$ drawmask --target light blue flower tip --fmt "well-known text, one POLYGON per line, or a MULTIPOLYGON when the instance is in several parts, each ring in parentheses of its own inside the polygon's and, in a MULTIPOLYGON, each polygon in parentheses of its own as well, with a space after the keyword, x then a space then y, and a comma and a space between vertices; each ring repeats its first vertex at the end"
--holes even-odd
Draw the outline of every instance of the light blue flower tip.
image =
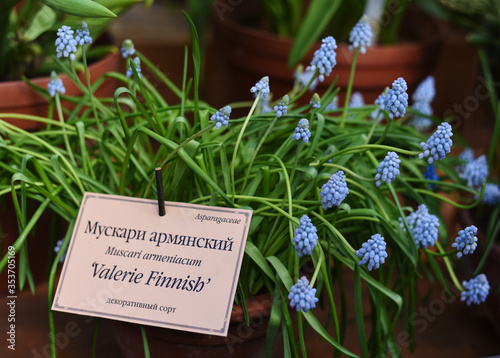
POLYGON ((60 77, 54 72, 53 73, 52 71, 50 80, 47 87, 47 90, 50 96, 53 97, 57 94, 55 93, 63 94, 67 91, 66 90, 62 81, 60 77))
POLYGON ((86 22, 82 22, 82 25, 76 31, 76 33, 75 40, 78 45, 82 46, 86 44, 91 44, 93 40, 91 36, 90 37, 90 32, 88 26, 86 22))
POLYGON ((361 248, 354 253, 361 259, 358 264, 359 266, 366 264, 369 271, 380 268, 378 267, 385 262, 385 259, 388 255, 386 249, 386 244, 384 240, 384 237, 377 233, 371 236, 372 237, 368 241, 363 243, 361 248))
POLYGON ((298 256, 301 257, 304 255, 311 255, 312 252, 317 244, 318 236, 316 232, 316 227, 312 223, 311 219, 307 215, 303 215, 300 221, 299 227, 294 231, 294 237, 293 242, 295 246, 295 250, 298 252, 298 256))
MULTIPOLYGON (((425 204, 421 204, 416 211, 406 217, 408 224, 415 241, 417 248, 426 248, 434 245, 438 238, 438 233, 439 221, 437 217, 429 213, 425 204)), ((399 218, 401 227, 406 231, 402 218, 399 218)))
POLYGON ((383 98, 380 108, 386 111, 391 119, 401 117, 405 115, 408 105, 408 101, 407 86, 406 81, 401 77, 400 77, 394 81, 391 88, 388 92, 383 98))
POLYGON ((435 84, 435 80, 433 76, 428 76, 418 85, 412 97, 413 102, 425 102, 430 104, 433 100, 436 94, 435 84))
POLYGON ((282 99, 278 101, 277 105, 273 108, 276 113, 277 117, 281 117, 287 114, 288 107, 289 103, 289 96, 286 94, 285 94, 282 99))
POLYGON ((310 106, 311 104, 312 108, 319 109, 321 107, 320 98, 318 94, 316 93, 315 92, 310 101, 310 106))
POLYGON ((478 231, 476 226, 472 225, 464 229, 459 231, 454 243, 453 242, 451 246, 455 248, 458 251, 457 254, 458 259, 464 255, 472 254, 477 247, 477 242, 478 240, 476 236, 478 231))
POLYGON ((57 35, 58 37, 55 42, 56 50, 56 54, 58 58, 65 57, 71 60, 75 60, 75 54, 77 50, 76 45, 77 47, 77 43, 74 37, 74 31, 68 26, 63 25, 62 27, 58 29, 57 35))
POLYGON ((128 39, 127 39, 123 41, 120 51, 122 55, 123 59, 124 58, 130 57, 135 54, 136 51, 133 43, 132 40, 128 39))
POLYGON ((321 201, 324 210, 325 209, 335 206, 339 206, 346 197, 349 192, 346 182, 346 178, 343 171, 340 170, 336 173, 332 175, 328 181, 322 186, 320 193, 321 201))
POLYGON ((232 108, 228 105, 222 108, 210 117, 210 121, 213 121, 217 123, 215 125, 217 129, 220 129, 222 125, 227 126, 228 126, 229 117, 231 113, 232 108))
POLYGON ((486 205, 493 206, 494 206, 500 203, 500 188, 498 185, 491 183, 487 183, 485 189, 484 194, 482 199, 482 203, 486 205))
POLYGON ((316 303, 319 299, 315 296, 316 294, 316 289, 309 286, 309 282, 305 276, 303 276, 292 286, 288 298, 290 301, 290 307, 295 308, 297 312, 301 311, 306 312, 316 307, 316 303))
POLYGON ((472 304, 479 304, 485 301, 489 293, 490 286, 486 277, 484 274, 481 274, 473 278, 468 281, 463 281, 462 284, 465 290, 461 292, 461 301, 465 301, 469 307, 472 304))
POLYGON ((391 183, 400 173, 399 168, 401 161, 396 153, 392 151, 387 153, 384 159, 379 165, 377 169, 377 174, 375 175, 376 185, 377 187, 381 185, 381 181, 386 181, 384 182, 391 183))
POLYGON ((260 79, 250 90, 254 95, 255 97, 259 91, 261 92, 261 96, 262 98, 266 98, 268 97, 270 92, 269 82, 269 78, 270 77, 266 76, 260 79))
POLYGON ((489 169, 485 155, 481 155, 481 156, 469 162, 463 167, 463 171, 458 174, 460 178, 467 181, 467 186, 473 189, 477 189, 481 187, 489 174, 489 169))
POLYGON ((373 36, 371 27, 369 23, 368 19, 366 15, 364 15, 353 28, 350 33, 349 38, 349 42, 352 44, 349 46, 349 50, 354 50, 352 49, 358 48, 362 54, 366 53, 366 47, 370 47, 372 36, 373 36))
POLYGON ((438 126, 436 130, 429 139, 425 142, 420 143, 420 145, 424 151, 417 156, 422 159, 427 157, 428 164, 432 164, 436 160, 441 160, 451 151, 451 147, 453 143, 451 139, 453 135, 451 125, 445 122, 438 126))
MULTIPOLYGON (((139 57, 135 57, 133 60, 134 65, 138 74, 139 78, 141 78, 141 62, 139 57)), ((126 74, 127 77, 133 77, 133 71, 131 67, 129 67, 126 74)))
POLYGON ((323 83, 325 76, 329 76, 332 70, 336 64, 336 55, 335 50, 337 47, 335 39, 331 35, 322 40, 322 44, 320 48, 315 51, 313 58, 310 65, 306 69, 306 71, 311 71, 314 73, 317 69, 319 73, 318 80, 323 83))
POLYGON ((302 118, 295 129, 294 133, 292 136, 293 140, 301 140, 306 143, 308 142, 310 137, 311 137, 311 133, 309 129, 309 122, 306 118, 302 118))

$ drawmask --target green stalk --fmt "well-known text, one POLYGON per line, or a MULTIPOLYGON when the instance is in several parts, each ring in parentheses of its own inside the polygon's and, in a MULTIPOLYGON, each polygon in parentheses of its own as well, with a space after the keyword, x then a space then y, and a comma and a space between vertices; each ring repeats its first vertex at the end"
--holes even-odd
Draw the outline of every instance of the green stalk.
POLYGON ((145 358, 150 358, 150 354, 147 337, 145 330, 143 325, 140 326, 141 330, 141 335, 143 343, 144 353, 145 358))
MULTIPOLYGON (((62 125, 63 136, 66 148, 68 155, 75 166, 76 167, 78 167, 74 158, 68 138, 65 127, 63 126, 62 125)), ((64 121, 64 117, 62 112, 62 108, 60 100, 59 93, 56 92, 55 97, 57 111, 59 119, 59 120, 62 124, 66 123, 64 121)))
POLYGON ((352 89, 354 77, 357 58, 359 53, 359 48, 355 48, 353 58, 351 65, 351 69, 349 79, 346 95, 345 100, 341 121, 340 123, 340 127, 343 128, 345 123, 347 112, 347 110, 349 103, 352 89))
POLYGON ((97 112, 95 101, 96 100, 92 92, 92 88, 91 86, 89 73, 87 64, 86 51, 86 47, 82 45, 82 56, 84 68, 85 75, 88 89, 88 94, 91 102, 92 108, 99 132, 102 133, 104 129, 97 112))
MULTIPOLYGON (((449 257, 445 256, 443 256, 443 260, 454 285, 458 290, 462 291, 464 290, 462 286, 458 280, 454 271, 451 265, 451 263, 449 257)), ((436 245, 436 247, 440 253, 444 254, 445 252, 439 241, 437 241, 435 245, 436 245)))

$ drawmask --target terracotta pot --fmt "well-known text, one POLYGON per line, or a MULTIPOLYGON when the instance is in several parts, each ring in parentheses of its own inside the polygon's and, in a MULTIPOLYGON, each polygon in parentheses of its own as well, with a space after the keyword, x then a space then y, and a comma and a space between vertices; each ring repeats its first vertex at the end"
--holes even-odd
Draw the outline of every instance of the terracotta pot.
MULTIPOLYGON (((250 321, 250 326, 246 325, 241 306, 236 306, 232 313, 227 337, 213 336, 149 326, 145 327, 151 356, 152 358, 161 357, 212 357, 216 358, 231 357, 262 357, 264 348, 270 312, 272 305, 272 297, 268 295, 261 295, 247 300, 247 305, 250 321)), ((135 358, 144 357, 142 340, 139 325, 114 320, 113 325, 116 339, 125 358, 135 358)))
MULTIPOLYGON (((44 125, 38 122, 26 120, 10 118, 4 114, 9 113, 13 113, 40 116, 46 116, 48 111, 48 101, 42 97, 39 93, 23 81, 9 81, 5 82, 0 82, 0 97, 3 99, 0 102, 0 113, 2 119, 19 127, 26 130, 34 130, 44 125)), ((123 64, 119 51, 105 57, 89 65, 90 78, 92 83, 108 71, 119 71, 123 64)), ((100 87, 96 93, 97 97, 111 97, 116 89, 116 81, 108 78, 100 87)), ((77 87, 64 73, 60 75, 66 89, 65 95, 72 96, 82 94, 77 87)), ((51 77, 47 76, 46 77, 36 78, 31 80, 32 83, 42 88, 46 88, 51 77)), ((84 72, 80 72, 79 76, 83 83, 86 83, 84 72)), ((71 104, 63 101, 63 106, 71 106, 71 104)))
MULTIPOLYGON (((292 89, 294 69, 287 68, 287 59, 293 44, 293 39, 280 37, 260 29, 243 25, 226 15, 223 20, 214 19, 214 44, 220 57, 222 76, 227 83, 225 90, 226 102, 251 99, 249 89, 262 77, 266 75, 270 76, 270 86, 276 100, 292 89)), ((366 53, 358 56, 353 89, 362 93, 366 103, 372 103, 386 87, 390 87, 393 81, 402 76, 408 84, 410 91, 413 91, 422 79, 429 75, 437 59, 441 45, 441 38, 438 24, 430 21, 427 27, 421 27, 424 22, 419 19, 408 25, 411 37, 420 40, 413 42, 405 42, 394 45, 375 46, 368 48, 366 53)), ((348 48, 348 44, 339 44, 336 53, 337 64, 330 75, 315 91, 322 94, 338 74, 337 86, 341 88, 339 96, 341 103, 348 83, 353 54, 348 48)), ((301 62, 307 66, 313 57, 314 51, 320 46, 319 42, 307 54, 301 62)), ((237 9, 230 16, 238 19, 237 9)), ((305 95, 308 102, 311 96, 305 95)))
MULTIPOLYGON (((483 271, 487 278, 490 286, 490 291, 486 301, 490 314, 490 319, 497 331, 497 334, 500 338, 500 294, 498 293, 500 288, 500 246, 499 241, 500 237, 496 237, 488 255, 483 271)), ((462 260, 469 257, 472 262, 472 272, 476 268, 479 263, 480 254, 483 252, 486 239, 485 234, 486 228, 484 220, 479 221, 475 219, 473 213, 469 210, 460 210, 460 220, 463 228, 474 224, 478 229, 477 237, 478 239, 478 246, 474 254, 465 256, 462 260)))

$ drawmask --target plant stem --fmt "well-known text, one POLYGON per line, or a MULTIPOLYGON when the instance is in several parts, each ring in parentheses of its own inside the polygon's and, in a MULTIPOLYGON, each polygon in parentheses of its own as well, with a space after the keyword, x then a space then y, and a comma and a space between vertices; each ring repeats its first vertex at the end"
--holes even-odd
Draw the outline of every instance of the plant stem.
POLYGON ((92 92, 91 84, 90 81, 90 77, 87 64, 86 51, 86 47, 82 45, 82 56, 84 68, 85 75, 88 89, 88 94, 91 102, 92 108, 99 132, 102 133, 104 129, 97 112, 96 106, 94 101, 96 100, 92 92))
MULTIPOLYGON (((462 286, 458 280, 454 271, 451 265, 451 263, 449 257, 443 256, 443 260, 451 278, 453 283, 458 290, 462 291, 464 290, 462 286)), ((441 245, 439 241, 437 241, 435 245, 436 245, 436 247, 440 253, 445 253, 445 251, 441 245)))
MULTIPOLYGON (((62 125, 63 136, 67 152, 70 159, 76 167, 78 167, 74 158, 68 138, 66 130, 67 129, 63 126, 62 125)), ((55 97, 57 112, 58 113, 59 121, 63 124, 65 123, 62 111, 62 108, 60 100, 59 93, 56 92, 55 97)))
POLYGON ((351 69, 349 79, 346 95, 345 100, 342 116, 340 124, 340 127, 343 128, 344 126, 347 115, 347 110, 349 103, 352 90, 353 83, 355 71, 356 63, 359 52, 359 48, 355 48, 353 58, 351 65, 351 69))

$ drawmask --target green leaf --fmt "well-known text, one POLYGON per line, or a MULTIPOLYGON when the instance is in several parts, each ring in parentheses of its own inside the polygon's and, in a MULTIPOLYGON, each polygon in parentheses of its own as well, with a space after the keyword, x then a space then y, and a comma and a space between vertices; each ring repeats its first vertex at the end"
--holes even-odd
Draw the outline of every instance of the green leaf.
POLYGON ((52 28, 56 22, 57 18, 56 13, 53 9, 47 6, 42 5, 35 15, 32 21, 26 30, 23 34, 26 40, 31 41, 35 40, 39 36, 43 33, 52 28))
POLYGON ((354 276, 355 274, 354 283, 354 295, 355 311, 355 315, 357 326, 359 342, 360 347, 363 357, 368 357, 368 350, 365 330, 364 325, 364 320, 362 302, 362 293, 360 273, 360 269, 358 265, 354 265, 354 276))
POLYGON ((90 0, 41 0, 44 4, 52 8, 63 12, 70 15, 85 17, 116 17, 116 15, 104 6, 90 0))
POLYGON ((300 28, 289 56, 288 63, 289 67, 295 66, 318 38, 332 18, 341 2, 340 0, 312 0, 309 6, 305 17, 300 28))

